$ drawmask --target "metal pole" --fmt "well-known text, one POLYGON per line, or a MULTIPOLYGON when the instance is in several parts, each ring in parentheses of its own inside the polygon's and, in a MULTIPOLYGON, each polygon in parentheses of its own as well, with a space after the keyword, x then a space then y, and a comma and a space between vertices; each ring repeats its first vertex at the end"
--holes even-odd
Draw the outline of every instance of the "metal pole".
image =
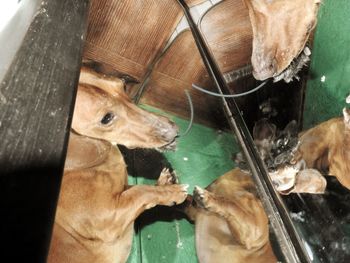
MULTIPOLYGON (((295 228, 282 199, 279 194, 275 191, 264 164, 259 155, 249 131, 244 122, 234 98, 222 99, 223 104, 227 119, 239 142, 250 167, 253 178, 257 186, 260 197, 270 221, 272 227, 275 233, 278 242, 287 262, 311 262, 309 257, 295 228)), ((206 44, 204 39, 192 18, 189 8, 184 0, 177 0, 182 8, 187 19, 197 46, 207 70, 219 92, 223 94, 231 94, 222 75, 206 44)))

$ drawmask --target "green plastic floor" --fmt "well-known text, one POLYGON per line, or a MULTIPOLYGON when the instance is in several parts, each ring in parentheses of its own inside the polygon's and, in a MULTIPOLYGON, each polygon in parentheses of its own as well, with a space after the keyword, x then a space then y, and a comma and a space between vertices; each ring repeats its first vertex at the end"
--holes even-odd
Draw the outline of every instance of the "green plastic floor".
MULTIPOLYGON (((179 177, 181 183, 185 183, 190 185, 189 192, 192 192, 195 185, 205 187, 213 181, 217 177, 232 169, 234 166, 232 159, 232 155, 238 152, 238 150, 233 135, 214 130, 201 125, 194 124, 192 129, 188 135, 179 139, 178 148, 175 152, 169 152, 164 154, 179 177)), ((198 262, 196 257, 194 239, 194 225, 190 223, 185 219, 179 220, 172 220, 168 222, 161 221, 145 226, 138 233, 134 235, 132 252, 127 262, 132 263, 144 262, 151 263, 165 262, 170 263, 189 263, 198 262)), ((177 123, 181 131, 185 131, 189 122, 175 117, 169 117, 177 123)), ((154 181, 142 178, 137 178, 138 184, 154 184, 154 181)), ((132 185, 134 178, 129 178, 132 185)))

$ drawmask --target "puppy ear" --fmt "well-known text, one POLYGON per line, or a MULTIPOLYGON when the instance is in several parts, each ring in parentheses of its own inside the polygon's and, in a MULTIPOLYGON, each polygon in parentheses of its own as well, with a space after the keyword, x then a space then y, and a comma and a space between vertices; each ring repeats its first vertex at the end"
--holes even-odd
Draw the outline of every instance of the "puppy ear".
POLYGON ((68 145, 68 149, 65 164, 65 170, 68 171, 80 169, 84 169, 98 165, 102 163, 107 157, 111 147, 110 143, 100 140, 98 140, 83 136, 81 136, 71 132, 69 141, 68 145))
POLYGON ((296 193, 303 193, 320 194, 324 194, 327 185, 327 181, 326 180, 317 169, 306 169, 301 171, 296 175, 296 177, 295 186, 291 192, 296 193))
POLYGON ((121 79, 116 77, 108 76, 98 73, 87 67, 82 67, 81 69, 79 81, 80 84, 86 84, 94 86, 106 92, 112 96, 115 97, 115 96, 119 96, 124 93, 124 81, 121 79))

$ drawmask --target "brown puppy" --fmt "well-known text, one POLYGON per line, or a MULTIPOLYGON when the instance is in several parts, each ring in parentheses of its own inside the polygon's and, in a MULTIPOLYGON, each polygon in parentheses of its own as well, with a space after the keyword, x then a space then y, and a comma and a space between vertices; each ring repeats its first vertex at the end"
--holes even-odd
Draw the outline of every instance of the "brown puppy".
POLYGON ((187 195, 187 185, 164 185, 169 181, 173 180, 172 176, 165 170, 160 177, 157 186, 142 185, 128 186, 126 166, 119 150, 109 142, 116 142, 130 147, 165 148, 174 148, 177 131, 177 126, 166 118, 142 110, 133 105, 123 92, 122 85, 117 79, 107 78, 86 69, 82 69, 72 127, 83 136, 71 133, 63 178, 49 255, 48 262, 65 262, 76 263, 100 262, 125 262, 130 252, 133 232, 133 224, 138 215, 146 209, 159 205, 172 205, 183 202, 187 195))
MULTIPOLYGON (((327 182, 320 172, 314 169, 307 169, 305 161, 301 159, 294 163, 293 157, 298 145, 298 138, 296 122, 292 121, 282 130, 277 130, 277 127, 266 119, 262 119, 255 123, 253 131, 254 142, 261 157, 267 168, 268 173, 275 188, 278 192, 285 195, 292 193, 302 193, 323 194, 326 188, 327 182)), ((236 161, 242 170, 249 170, 245 161, 241 154, 237 156, 236 161)))
MULTIPOLYGON (((253 51, 251 60, 254 71, 253 74, 256 79, 262 80, 280 75, 292 62, 297 57, 303 54, 304 47, 312 30, 316 26, 318 8, 321 0, 243 0, 248 8, 253 31, 253 51)), ((291 76, 283 76, 287 81, 291 76)), ((293 64, 292 67, 298 67, 299 65, 293 64)), ((306 56, 310 55, 307 52, 306 56)))
POLYGON ((269 236, 268 219, 255 191, 255 186, 250 175, 237 168, 228 172, 216 180, 206 188, 206 190, 196 187, 194 191, 193 197, 197 205, 196 207, 188 206, 185 210, 188 216, 195 222, 196 242, 196 249, 198 258, 201 263, 211 262, 222 263, 226 262, 233 263, 264 263, 277 262, 269 240, 269 236))
POLYGON ((334 118, 320 124, 315 127, 308 130, 300 135, 300 144, 295 157, 295 161, 302 159, 305 161, 308 168, 315 168, 328 174, 334 176, 336 176, 340 183, 347 188, 350 189, 350 109, 343 109, 343 118, 334 118))

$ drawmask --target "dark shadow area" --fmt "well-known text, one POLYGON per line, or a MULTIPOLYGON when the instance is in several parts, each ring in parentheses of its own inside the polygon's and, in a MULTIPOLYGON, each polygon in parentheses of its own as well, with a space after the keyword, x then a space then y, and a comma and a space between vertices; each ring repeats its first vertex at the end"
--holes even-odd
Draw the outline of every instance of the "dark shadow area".
POLYGON ((151 149, 128 149, 124 146, 118 145, 121 152, 127 165, 128 174, 134 177, 140 177, 153 180, 157 180, 163 168, 167 167, 172 171, 171 165, 161 152, 151 149))
POLYGON ((350 238, 348 237, 350 233, 350 198, 349 191, 340 184, 335 177, 327 176, 327 189, 324 195, 300 194, 293 194, 283 197, 290 211, 292 217, 301 236, 308 243, 319 262, 350 262, 350 238))
MULTIPOLYGON (((304 82, 306 79, 307 70, 305 69, 300 72, 301 80, 295 80, 289 83, 286 83, 282 81, 274 83, 270 80, 266 85, 256 92, 243 97, 239 97, 235 99, 242 113, 247 126, 251 132, 256 121, 268 117, 272 123, 274 123, 279 129, 283 129, 291 120, 296 120, 301 126, 302 120, 302 115, 304 92, 304 82)), ((240 78, 234 83, 230 84, 230 90, 234 89, 237 94, 248 90, 246 87, 250 87, 252 89, 258 86, 261 82, 256 81, 250 74, 249 76, 240 78)))
MULTIPOLYGON (((171 165, 162 153, 155 150, 147 149, 135 149, 131 150, 119 145, 119 149, 120 149, 124 157, 125 162, 126 162, 129 175, 136 177, 140 177, 153 180, 157 180, 163 168, 167 167, 172 171, 171 165)), ((186 218, 185 214, 180 211, 180 207, 157 206, 142 213, 137 219, 135 223, 135 232, 141 231, 143 227, 147 226, 159 221, 170 222, 177 219, 181 219, 186 218)))
POLYGON ((1 220, 0 231, 2 240, 1 255, 3 262, 46 262, 52 230, 61 181, 62 175, 61 167, 53 165, 48 167, 31 167, 6 173, 2 172, 0 178, 0 216, 1 220))

